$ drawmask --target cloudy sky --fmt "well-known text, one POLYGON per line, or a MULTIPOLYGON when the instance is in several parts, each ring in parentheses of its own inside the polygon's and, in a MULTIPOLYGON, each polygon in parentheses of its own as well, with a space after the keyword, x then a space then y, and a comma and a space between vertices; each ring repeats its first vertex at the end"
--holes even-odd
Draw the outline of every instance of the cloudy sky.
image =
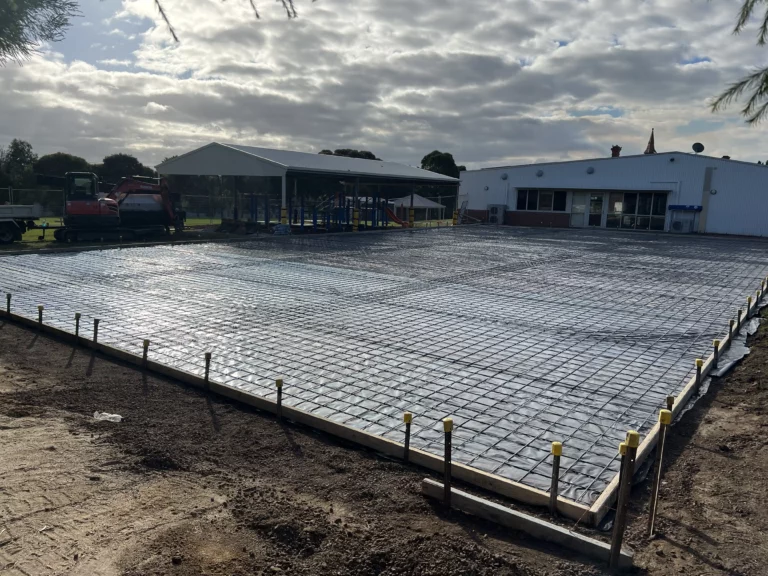
POLYGON ((96 161, 111 152, 126 151, 148 164, 212 141, 311 151, 342 147, 368 148, 381 158, 415 165, 432 149, 452 151, 457 161, 472 167, 610 155, 610 145, 621 144, 624 154, 641 153, 654 126, 657 149, 689 151, 694 141, 704 142, 707 154, 753 161, 768 159, 764 127, 747 128, 734 111, 714 115, 706 103, 727 84, 768 59, 768 50, 755 47, 756 26, 736 38, 731 33, 740 0, 316 0, 295 0, 299 18, 289 21, 275 0, 255 0, 263 18, 257 22, 247 0, 163 0, 181 43, 174 43, 151 0, 81 0, 82 17, 75 20, 64 41, 46 46, 40 55, 22 67, 12 64, 0 69, 0 146, 17 137, 29 140, 39 154, 62 150, 96 161))

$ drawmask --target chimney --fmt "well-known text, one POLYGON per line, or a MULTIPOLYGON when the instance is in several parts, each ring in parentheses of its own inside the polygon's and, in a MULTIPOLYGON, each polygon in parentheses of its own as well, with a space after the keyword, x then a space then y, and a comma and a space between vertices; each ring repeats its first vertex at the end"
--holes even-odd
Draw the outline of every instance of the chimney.
POLYGON ((620 153, 622 149, 623 148, 617 145, 614 145, 611 149, 611 156, 612 158, 616 158, 620 157, 620 153))

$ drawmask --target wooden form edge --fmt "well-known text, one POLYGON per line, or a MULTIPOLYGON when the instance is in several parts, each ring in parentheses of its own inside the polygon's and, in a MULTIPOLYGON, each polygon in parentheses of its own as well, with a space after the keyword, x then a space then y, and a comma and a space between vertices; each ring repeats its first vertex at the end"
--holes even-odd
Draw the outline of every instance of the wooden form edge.
MULTIPOLYGON (((591 558, 605 563, 609 563, 611 547, 609 544, 569 530, 546 521, 469 494, 460 490, 451 489, 451 508, 458 510, 524 533, 537 539, 557 544, 591 558)), ((442 501, 444 493, 443 484, 430 479, 423 479, 422 484, 422 495, 442 501)), ((620 553, 619 567, 628 568, 633 565, 634 552, 624 546, 620 553)))
MULTIPOLYGON (((593 526, 597 526, 610 510, 618 495, 619 474, 618 472, 590 508, 590 522, 593 526)), ((660 426, 657 421, 638 448, 635 464, 635 470, 644 462, 658 442, 660 426)), ((678 417, 698 388, 695 373, 676 397, 672 409, 673 421, 678 417)), ((701 369, 701 382, 709 374, 713 367, 714 361, 714 350, 704 362, 701 369)), ((738 330, 726 336, 720 341, 720 355, 730 345, 732 340, 738 335, 738 330)), ((743 318, 739 331, 744 329, 748 318, 743 318)), ((755 303, 755 311, 759 310, 759 303, 755 303)))
MULTIPOLYGON (((0 309, 0 317, 51 335, 58 339, 100 352, 104 356, 114 358, 147 370, 217 394, 275 415, 277 406, 275 401, 249 393, 209 380, 207 386, 203 377, 150 360, 145 363, 140 356, 100 343, 80 337, 76 339, 74 334, 20 315, 0 309)), ((282 405, 283 417, 342 439, 374 450, 386 455, 403 459, 405 445, 370 433, 347 426, 293 407, 282 405)), ((454 462, 451 467, 453 477, 474 486, 528 505, 544 507, 549 506, 549 492, 530 487, 472 467, 454 462)), ((410 447, 409 458, 411 463, 439 473, 444 470, 444 458, 410 447)), ((576 521, 589 517, 590 508, 583 504, 558 496, 557 503, 558 512, 563 516, 576 521)))

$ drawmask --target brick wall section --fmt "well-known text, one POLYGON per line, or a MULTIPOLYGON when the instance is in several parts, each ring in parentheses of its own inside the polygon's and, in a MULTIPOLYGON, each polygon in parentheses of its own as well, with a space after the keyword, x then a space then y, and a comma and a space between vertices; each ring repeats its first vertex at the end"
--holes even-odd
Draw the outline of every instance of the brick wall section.
POLYGON ((539 227, 552 227, 567 228, 570 224, 570 214, 563 212, 550 212, 506 211, 504 223, 508 225, 539 227))

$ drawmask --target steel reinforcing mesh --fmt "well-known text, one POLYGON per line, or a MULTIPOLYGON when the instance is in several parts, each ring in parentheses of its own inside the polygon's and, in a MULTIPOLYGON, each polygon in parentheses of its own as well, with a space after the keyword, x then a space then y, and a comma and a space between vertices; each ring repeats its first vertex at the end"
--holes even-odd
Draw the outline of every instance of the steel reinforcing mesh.
POLYGON ((211 379, 274 400, 276 377, 285 379, 284 403, 401 443, 404 439, 403 411, 414 413, 411 446, 442 455, 442 417, 454 417, 454 460, 547 491, 551 472, 550 442, 564 442, 559 494, 587 505, 593 502, 618 471, 617 446, 629 428, 648 433, 667 395, 679 392, 693 372, 694 358, 709 355, 713 339, 727 333, 727 322, 768 273, 766 241, 597 231, 476 228, 449 228, 407 232, 268 238, 245 242, 149 247, 47 255, 33 254, 0 258, 0 289, 13 294, 13 311, 36 319, 38 303, 45 306, 45 322, 74 333, 74 312, 82 312, 81 336, 92 337, 92 318, 100 318, 99 341, 141 356, 143 338, 152 340, 148 358, 202 376, 205 352, 212 352, 211 379))

